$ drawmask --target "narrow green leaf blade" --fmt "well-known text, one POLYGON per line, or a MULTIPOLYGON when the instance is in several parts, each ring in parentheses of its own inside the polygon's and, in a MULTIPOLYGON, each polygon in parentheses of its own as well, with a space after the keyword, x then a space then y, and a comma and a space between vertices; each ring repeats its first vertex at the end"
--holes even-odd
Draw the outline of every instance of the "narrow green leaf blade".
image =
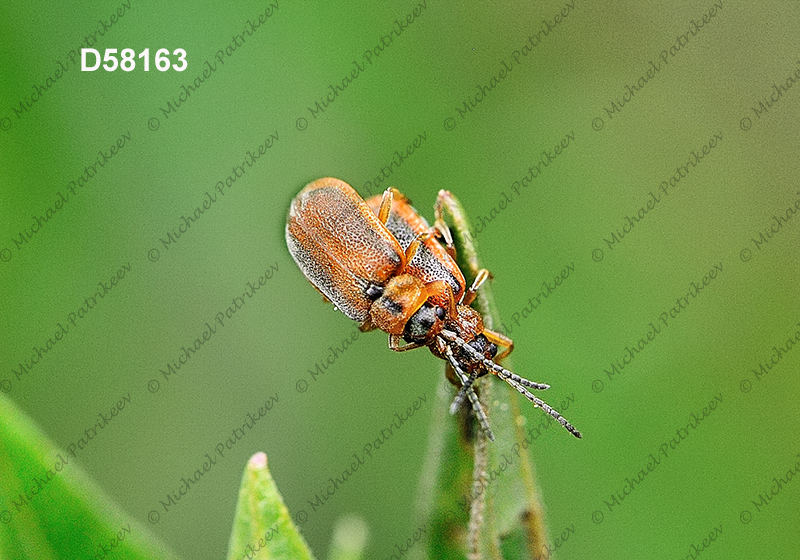
POLYGON ((91 559, 108 556, 118 560, 166 560, 176 558, 144 527, 125 514, 89 478, 66 451, 58 449, 24 413, 8 398, 0 394, 0 558, 7 560, 91 559))
MULTIPOLYGON (((422 519, 428 519, 433 529, 428 544, 428 553, 431 558, 454 558, 477 557, 498 560, 516 558, 530 550, 539 550, 547 540, 539 491, 523 430, 525 419, 521 414, 519 395, 504 383, 487 375, 476 383, 496 439, 489 443, 463 413, 457 422, 451 418, 435 417, 421 489, 422 498, 418 510, 422 519)), ((458 200, 452 194, 443 191, 440 195, 442 214, 452 232, 457 252, 457 261, 469 284, 482 267, 466 215, 458 200)), ((489 284, 485 283, 480 289, 473 305, 483 316, 485 327, 491 329, 500 324, 489 284)), ((446 411, 455 392, 455 388, 439 396, 437 407, 446 411)))
POLYGON ((313 560, 314 558, 294 524, 268 469, 266 453, 256 453, 248 462, 243 476, 229 548, 228 560, 313 560))

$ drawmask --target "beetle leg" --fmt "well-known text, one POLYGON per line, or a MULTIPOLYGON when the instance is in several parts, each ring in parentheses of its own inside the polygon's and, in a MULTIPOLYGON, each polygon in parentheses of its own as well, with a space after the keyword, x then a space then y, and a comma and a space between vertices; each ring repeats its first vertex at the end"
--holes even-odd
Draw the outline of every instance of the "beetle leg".
POLYGON ((445 241, 445 246, 446 250, 451 257, 455 259, 456 253, 451 232, 449 228, 446 224, 443 217, 443 193, 448 192, 440 189, 435 205, 435 218, 434 227, 445 241))
POLYGON ((484 329, 483 333, 489 341, 499 346, 503 346, 507 349, 495 357, 495 361, 499 361, 508 356, 514 350, 514 343, 512 339, 498 332, 487 329, 484 329))
POLYGON ((470 305, 474 300, 478 290, 486 281, 488 279, 492 278, 491 273, 486 269, 480 269, 473 283, 467 291, 466 290, 462 298, 462 305, 470 305))
POLYGON ((403 338, 399 335, 393 335, 389 334, 389 346, 391 350, 399 352, 404 351, 415 349, 424 346, 424 344, 414 342, 405 344, 401 346, 400 342, 403 338))
POLYGON ((379 210, 378 214, 378 218, 382 224, 386 224, 392 206, 394 189, 390 187, 384 191, 379 210))
POLYGON ((406 263, 410 263, 416 254, 418 250, 421 243, 428 239, 433 235, 432 230, 428 230, 416 236, 405 250, 405 257, 406 263))

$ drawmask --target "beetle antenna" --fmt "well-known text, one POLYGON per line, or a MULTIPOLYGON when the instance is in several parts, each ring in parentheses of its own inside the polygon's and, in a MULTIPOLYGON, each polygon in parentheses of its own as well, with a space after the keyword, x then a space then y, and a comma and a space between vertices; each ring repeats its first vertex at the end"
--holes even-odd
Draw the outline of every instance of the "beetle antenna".
POLYGON ((546 403, 531 393, 524 387, 509 378, 504 378, 500 375, 505 381, 523 395, 529 400, 559 422, 564 428, 578 438, 582 438, 581 433, 564 418, 561 414, 546 403))
POLYGON ((510 379, 523 386, 536 390, 545 390, 551 387, 547 384, 534 382, 524 378, 506 369, 487 358, 467 343, 453 332, 444 329, 440 332, 440 336, 451 342, 455 343, 461 348, 472 356, 476 360, 481 361, 485 366, 503 379, 510 379))
MULTIPOLYGON (((492 361, 487 359, 453 332, 443 329, 439 334, 446 340, 456 344, 467 352, 476 359, 480 361, 499 377, 505 381, 523 395, 536 406, 538 406, 548 414, 555 419, 568 431, 578 438, 582 437, 581 433, 564 418, 561 414, 546 403, 528 391, 525 387, 549 389, 549 385, 532 382, 517 375, 503 368, 492 361)), ((450 345, 446 346, 450 351, 450 345)))
POLYGON ((462 383, 462 390, 467 386, 466 393, 472 404, 473 409, 478 419, 482 429, 490 441, 494 441, 495 439, 487 418, 486 413, 472 387, 472 381, 466 375, 461 368, 458 362, 455 358, 449 345, 446 345, 445 354, 449 362, 458 376, 462 383))
POLYGON ((462 403, 465 396, 466 396, 467 392, 472 386, 474 382, 478 377, 478 371, 474 370, 470 375, 466 382, 463 382, 461 387, 459 391, 451 404, 450 409, 450 414, 455 414, 462 403))

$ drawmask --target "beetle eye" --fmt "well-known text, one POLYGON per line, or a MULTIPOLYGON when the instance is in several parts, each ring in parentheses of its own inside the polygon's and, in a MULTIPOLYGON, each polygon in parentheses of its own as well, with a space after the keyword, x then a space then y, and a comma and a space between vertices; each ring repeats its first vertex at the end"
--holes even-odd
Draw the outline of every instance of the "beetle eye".
POLYGON ((446 318, 446 314, 445 310, 441 307, 440 306, 436 306, 435 311, 436 315, 440 320, 444 320, 446 318))
POLYGON ((381 287, 374 284, 370 284, 366 290, 365 295, 370 299, 374 301, 383 294, 384 289, 381 287))
POLYGON ((409 341, 424 341, 428 336, 436 321, 435 310, 428 305, 424 305, 410 318, 406 324, 404 331, 404 337, 409 341))

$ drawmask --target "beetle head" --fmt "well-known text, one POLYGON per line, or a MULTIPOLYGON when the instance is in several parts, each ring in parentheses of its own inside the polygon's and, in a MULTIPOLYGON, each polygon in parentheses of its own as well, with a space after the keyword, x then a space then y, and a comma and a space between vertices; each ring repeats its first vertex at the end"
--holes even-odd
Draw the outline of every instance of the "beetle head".
POLYGON ((390 279, 380 295, 375 299, 370 310, 370 319, 375 326, 390 334, 403 336, 406 341, 426 344, 433 340, 444 327, 444 321, 447 315, 443 308, 426 303, 430 294, 421 280, 409 274, 401 274, 390 279))

